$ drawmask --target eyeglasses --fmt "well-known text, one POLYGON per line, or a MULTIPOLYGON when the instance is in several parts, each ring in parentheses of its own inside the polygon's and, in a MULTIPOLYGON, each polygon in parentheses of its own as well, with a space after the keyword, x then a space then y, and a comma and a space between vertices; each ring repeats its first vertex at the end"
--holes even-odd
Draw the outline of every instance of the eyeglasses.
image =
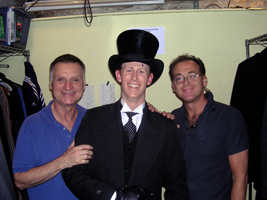
POLYGON ((193 82, 200 76, 203 74, 196 75, 198 74, 192 73, 190 73, 187 77, 181 76, 183 75, 179 75, 175 77, 174 81, 176 84, 180 84, 184 82, 185 80, 185 78, 187 78, 188 81, 193 82))

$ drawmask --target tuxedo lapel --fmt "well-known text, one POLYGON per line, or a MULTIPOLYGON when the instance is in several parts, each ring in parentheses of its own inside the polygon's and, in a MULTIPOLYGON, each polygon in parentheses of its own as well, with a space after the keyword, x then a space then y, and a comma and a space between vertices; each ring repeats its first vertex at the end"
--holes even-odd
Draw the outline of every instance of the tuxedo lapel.
POLYGON ((100 140, 97 142, 100 147, 100 148, 103 153, 104 158, 103 158, 106 162, 107 168, 108 168, 113 180, 116 185, 123 185, 124 183, 124 168, 123 145, 123 138, 121 116, 120 111, 122 106, 121 105, 120 101, 119 101, 112 105, 112 107, 106 115, 106 120, 103 121, 102 127, 100 127, 98 131, 99 137, 96 137, 100 140))
POLYGON ((132 167, 131 176, 129 182, 129 184, 134 184, 135 180, 142 180, 142 179, 146 174, 153 164, 155 160, 158 155, 160 149, 162 149, 158 147, 161 146, 163 141, 166 134, 160 130, 156 129, 158 123, 153 116, 146 106, 144 110, 144 113, 140 127, 138 131, 138 136, 136 149, 133 163, 132 167))

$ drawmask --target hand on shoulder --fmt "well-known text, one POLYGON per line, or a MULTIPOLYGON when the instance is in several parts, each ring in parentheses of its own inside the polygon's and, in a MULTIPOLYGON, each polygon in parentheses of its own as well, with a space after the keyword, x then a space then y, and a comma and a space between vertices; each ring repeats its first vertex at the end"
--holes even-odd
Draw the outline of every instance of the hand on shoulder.
POLYGON ((153 105, 148 102, 147 101, 148 107, 148 109, 153 112, 157 112, 161 114, 169 119, 174 120, 175 118, 175 116, 169 112, 164 111, 162 112, 163 111, 158 111, 153 105))

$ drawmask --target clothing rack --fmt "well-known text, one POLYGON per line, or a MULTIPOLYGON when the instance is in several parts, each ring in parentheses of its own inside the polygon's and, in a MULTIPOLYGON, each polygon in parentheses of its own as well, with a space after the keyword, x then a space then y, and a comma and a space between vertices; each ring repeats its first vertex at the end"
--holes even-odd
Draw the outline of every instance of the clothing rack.
MULTIPOLYGON (((261 45, 266 47, 267 45, 267 34, 264 34, 254 38, 248 39, 245 40, 246 52, 246 57, 247 59, 250 58, 250 51, 249 46, 252 45, 261 45)), ((248 199, 251 200, 252 200, 252 183, 249 183, 248 199)))
MULTIPOLYGON (((11 56, 25 56, 25 57, 27 61, 28 63, 29 61, 30 55, 30 51, 28 50, 21 49, 13 47, 2 45, 0 45, 0 57, 5 57, 7 58, 11 56)), ((6 64, 0 64, 0 67, 4 68, 3 67, 7 68, 10 66, 6 64)))
POLYGON ((252 45, 260 45, 264 46, 267 45, 267 34, 265 34, 251 39, 247 39, 245 40, 246 52, 246 58, 249 58, 250 56, 249 46, 252 45))

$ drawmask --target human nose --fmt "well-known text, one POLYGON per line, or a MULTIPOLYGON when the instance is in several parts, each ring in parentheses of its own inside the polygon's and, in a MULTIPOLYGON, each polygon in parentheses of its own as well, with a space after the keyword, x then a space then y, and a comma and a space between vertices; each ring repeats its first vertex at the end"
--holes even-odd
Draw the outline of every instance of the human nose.
POLYGON ((136 80, 137 78, 137 71, 134 71, 132 77, 133 80, 136 80))
POLYGON ((71 81, 66 81, 65 86, 64 84, 65 88, 66 89, 68 90, 71 89, 72 86, 71 81))
POLYGON ((188 85, 190 82, 188 77, 184 77, 184 82, 183 83, 184 85, 188 85))

